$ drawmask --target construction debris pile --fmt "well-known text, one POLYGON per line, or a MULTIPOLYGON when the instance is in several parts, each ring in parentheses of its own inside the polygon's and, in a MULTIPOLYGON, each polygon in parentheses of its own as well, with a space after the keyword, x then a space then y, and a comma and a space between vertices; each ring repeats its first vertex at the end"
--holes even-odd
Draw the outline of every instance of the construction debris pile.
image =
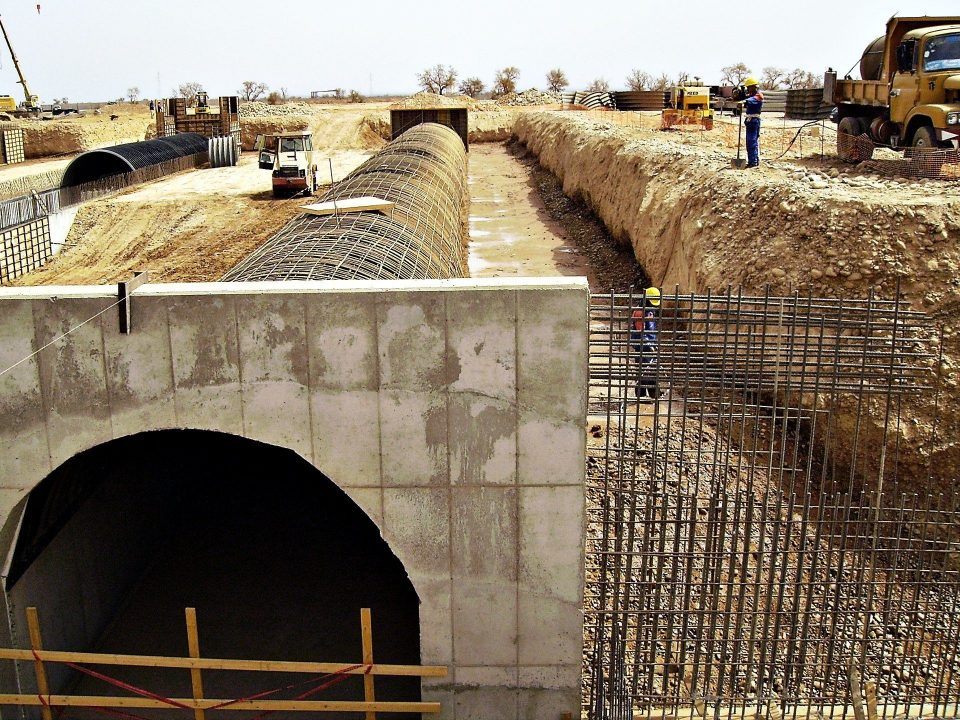
POLYGON ((535 88, 532 88, 518 93, 509 93, 499 97, 495 100, 498 104, 512 107, 546 105, 561 104, 561 94, 557 92, 547 91, 542 91, 535 88))
POLYGON ((279 104, 272 104, 256 101, 242 102, 239 107, 239 114, 241 118, 263 117, 270 116, 282 116, 311 115, 315 112, 315 108, 308 104, 300 102, 279 104))

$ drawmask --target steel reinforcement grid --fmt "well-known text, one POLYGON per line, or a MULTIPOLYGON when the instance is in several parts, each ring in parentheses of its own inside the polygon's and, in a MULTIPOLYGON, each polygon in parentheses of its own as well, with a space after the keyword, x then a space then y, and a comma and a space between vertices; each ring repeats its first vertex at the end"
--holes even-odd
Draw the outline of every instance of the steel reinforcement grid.
POLYGON ((921 400, 936 434, 939 362, 928 350, 933 329, 925 316, 894 300, 672 293, 656 308, 634 295, 593 296, 591 314, 590 430, 587 472, 588 529, 585 602, 584 709, 592 719, 691 718, 901 717, 956 714, 960 700, 960 515, 953 499, 913 490, 902 456, 916 427, 901 425, 901 405, 921 400))
POLYGON ((371 196, 394 204, 388 215, 378 212, 337 213, 325 216, 299 215, 223 276, 224 281, 304 280, 443 279, 467 276, 465 234, 467 223, 467 164, 465 147, 456 133, 444 125, 429 123, 410 128, 331 187, 322 197, 320 202, 334 202, 371 196))

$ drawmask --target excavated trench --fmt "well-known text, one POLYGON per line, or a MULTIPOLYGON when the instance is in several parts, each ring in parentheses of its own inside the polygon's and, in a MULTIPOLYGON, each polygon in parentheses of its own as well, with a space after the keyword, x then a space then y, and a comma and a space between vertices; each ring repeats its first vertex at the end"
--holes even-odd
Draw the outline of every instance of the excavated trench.
MULTIPOLYGON (((560 181, 565 195, 585 203, 601 219, 614 242, 630 249, 654 285, 687 293, 742 287, 745 291, 787 296, 794 292, 832 298, 893 297, 898 288, 914 308, 927 310, 931 320, 925 348, 936 355, 942 350, 942 362, 928 361, 930 391, 903 396, 899 421, 885 434, 882 402, 867 402, 859 431, 861 447, 878 448, 886 435, 889 452, 886 471, 889 478, 893 461, 900 487, 925 492, 951 491, 960 461, 960 418, 955 367, 960 354, 954 309, 960 305, 956 276, 960 263, 960 188, 930 182, 892 187, 884 181, 853 175, 811 183, 804 168, 794 163, 771 163, 760 173, 732 169, 728 150, 688 144, 651 132, 641 133, 612 121, 584 118, 572 113, 521 113, 514 126, 517 139, 560 181), (942 326, 942 349, 937 334, 942 326)), ((837 416, 841 436, 851 436, 857 421, 854 404, 837 416)), ((879 452, 870 451, 874 459, 860 459, 862 478, 877 478, 879 452)))

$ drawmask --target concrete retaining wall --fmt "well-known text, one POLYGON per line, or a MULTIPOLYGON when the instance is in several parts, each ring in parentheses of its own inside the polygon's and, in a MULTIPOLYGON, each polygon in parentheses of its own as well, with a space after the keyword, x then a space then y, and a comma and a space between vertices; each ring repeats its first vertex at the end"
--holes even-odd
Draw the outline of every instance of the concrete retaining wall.
POLYGON ((343 488, 375 522, 409 574, 420 597, 422 662, 451 666, 447 680, 424 682, 424 699, 440 699, 446 718, 516 717, 556 719, 562 711, 579 715, 582 618, 584 515, 584 424, 586 411, 588 288, 582 279, 363 283, 232 283, 144 286, 133 296, 133 334, 119 335, 112 287, 54 287, 0 289, 0 369, 8 367, 87 318, 104 313, 0 378, 0 535, 10 542, 27 494, 48 473, 76 453, 118 437, 156 428, 215 429, 295 450, 343 488))

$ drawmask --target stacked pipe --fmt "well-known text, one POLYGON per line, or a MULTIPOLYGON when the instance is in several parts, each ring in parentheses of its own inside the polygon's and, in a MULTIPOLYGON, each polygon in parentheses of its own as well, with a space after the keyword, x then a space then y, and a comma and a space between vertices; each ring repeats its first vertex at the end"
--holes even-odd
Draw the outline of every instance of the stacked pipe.
POLYGON ((467 276, 465 249, 467 202, 466 151, 458 134, 443 125, 428 123, 412 128, 362 164, 321 198, 321 202, 342 201, 353 198, 374 197, 394 203, 394 209, 386 214, 371 211, 319 216, 304 214, 293 219, 272 238, 223 277, 223 281, 367 279, 440 279, 467 276))

